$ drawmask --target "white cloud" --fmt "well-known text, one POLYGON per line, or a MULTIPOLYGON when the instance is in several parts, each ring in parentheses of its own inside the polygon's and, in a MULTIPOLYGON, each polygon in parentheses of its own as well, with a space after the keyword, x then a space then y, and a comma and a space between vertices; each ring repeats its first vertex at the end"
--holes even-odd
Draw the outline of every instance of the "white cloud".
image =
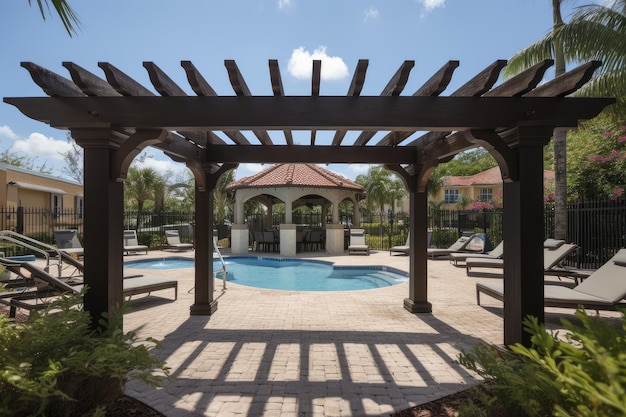
POLYGON ((278 0, 277 6, 279 10, 286 10, 292 7, 292 1, 290 0, 278 0))
POLYGON ((255 174, 269 167, 269 165, 267 165, 256 163, 242 163, 237 167, 236 172, 236 178, 238 179, 255 174))
POLYGON ((0 138, 6 138, 12 140, 16 140, 18 139, 18 135, 14 133, 10 127, 6 125, 2 125, 4 126, 0 126, 0 138))
POLYGON ((65 140, 59 140, 51 137, 47 137, 40 133, 31 133, 28 138, 24 139, 16 138, 11 148, 13 151, 27 154, 28 156, 44 158, 44 159, 63 160, 61 154, 71 150, 71 145, 65 140))
POLYGON ((416 0, 417 2, 422 4, 426 10, 426 11, 430 11, 436 8, 443 7, 445 7, 445 1, 447 0, 416 0))
POLYGON ((175 162, 163 154, 159 151, 153 150, 152 149, 146 151, 138 156, 135 160, 134 164, 139 168, 151 168, 161 175, 170 174, 172 178, 176 178, 189 169, 182 163, 175 162), (142 158, 143 154, 147 157, 142 158))
POLYGON ((370 164, 349 164, 348 167, 349 170, 354 173, 354 176, 349 176, 351 177, 355 177, 358 175, 362 174, 366 174, 371 166, 370 164))
POLYGON ((303 47, 294 49, 288 62, 288 70, 291 75, 298 79, 310 79, 312 74, 312 60, 322 60, 321 71, 321 80, 338 80, 344 78, 349 75, 347 66, 340 57, 333 57, 328 55, 325 46, 321 46, 311 53, 303 47))
POLYGON ((379 16, 379 10, 375 7, 371 6, 373 7, 368 7, 364 12, 364 20, 366 21, 374 19, 377 19, 379 16))

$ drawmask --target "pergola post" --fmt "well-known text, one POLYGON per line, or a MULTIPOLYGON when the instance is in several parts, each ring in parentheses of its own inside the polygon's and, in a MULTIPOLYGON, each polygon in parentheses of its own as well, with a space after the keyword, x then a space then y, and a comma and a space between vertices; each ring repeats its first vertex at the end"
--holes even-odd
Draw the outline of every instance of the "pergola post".
POLYGON ((213 192, 218 175, 211 175, 204 171, 205 179, 206 189, 202 189, 198 186, 198 182, 196 179, 195 192, 195 220, 194 235, 195 257, 195 268, 194 303, 190 308, 190 315, 212 315, 217 309, 218 302, 213 297, 214 288, 213 269, 213 249, 212 245, 213 227, 213 213, 214 199, 213 192))
POLYGON ((419 176, 415 175, 408 178, 415 183, 410 184, 409 190, 410 194, 410 229, 409 254, 410 258, 409 273, 409 297, 404 300, 404 308, 412 313, 432 313, 432 305, 428 300, 427 285, 428 281, 427 270, 427 229, 428 225, 427 218, 427 193, 424 191, 420 192, 417 184, 419 176))
POLYGON ((124 300, 123 295, 123 183, 111 175, 115 154, 120 145, 119 140, 107 129, 72 129, 72 136, 78 145, 84 149, 84 182, 85 198, 84 209, 85 217, 83 241, 84 251, 84 282, 88 289, 84 298, 84 309, 90 313, 92 327, 97 327, 103 313, 111 313, 116 309, 120 308, 124 300))
POLYGON ((543 176, 543 148, 549 141, 553 129, 541 128, 517 128, 504 138, 516 155, 518 171, 517 180, 503 183, 503 220, 504 260, 504 345, 519 343, 530 347, 530 334, 524 333, 522 321, 528 315, 538 318, 539 322, 544 323, 544 286, 543 249, 544 233, 543 176))

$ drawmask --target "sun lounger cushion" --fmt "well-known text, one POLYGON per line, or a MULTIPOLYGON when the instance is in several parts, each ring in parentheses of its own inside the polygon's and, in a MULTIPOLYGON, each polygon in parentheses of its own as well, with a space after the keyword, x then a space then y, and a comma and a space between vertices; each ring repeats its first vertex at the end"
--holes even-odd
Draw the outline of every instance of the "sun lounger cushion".
POLYGON ((549 238, 544 241, 543 247, 544 245, 544 248, 549 248, 554 249, 558 248, 566 242, 563 240, 549 238))

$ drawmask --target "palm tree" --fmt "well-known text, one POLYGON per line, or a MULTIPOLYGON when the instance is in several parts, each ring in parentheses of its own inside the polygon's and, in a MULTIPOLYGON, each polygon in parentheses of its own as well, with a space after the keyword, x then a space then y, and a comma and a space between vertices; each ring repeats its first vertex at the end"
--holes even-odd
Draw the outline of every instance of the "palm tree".
POLYGON ((384 206, 389 203, 391 203, 390 193, 391 173, 380 166, 372 166, 366 175, 359 175, 355 181, 366 189, 366 206, 370 211, 374 208, 378 209, 380 213, 384 213, 384 206))
POLYGON ((235 177, 235 170, 230 170, 223 174, 219 179, 214 190, 214 217, 217 224, 223 224, 228 213, 233 213, 234 203, 234 192, 231 190, 226 190, 227 185, 234 181, 235 177))
POLYGON ((166 186, 165 181, 153 168, 144 168, 138 169, 132 166, 128 171, 128 175, 124 184, 125 196, 127 200, 135 200, 137 204, 137 228, 140 224, 140 216, 143 211, 145 202, 149 200, 155 201, 155 205, 164 195, 166 186))
MULTIPOLYGON (((70 37, 74 34, 76 34, 76 29, 81 26, 77 15, 66 0, 50 0, 70 37)), ((50 9, 48 0, 37 0, 37 5, 45 22, 46 16, 46 9, 50 9)), ((32 4, 32 0, 28 0, 30 5, 32 4)))
MULTIPOLYGON (((553 36, 564 27, 561 11, 562 0, 552 0, 553 24, 552 30, 544 38, 513 56, 505 69, 505 76, 512 76, 546 59, 555 59, 555 77, 564 74, 566 69, 564 50, 564 44, 561 38, 553 36)), ((567 190, 566 151, 566 131, 558 130, 553 136, 555 175, 555 239, 566 239, 567 229, 567 190)))

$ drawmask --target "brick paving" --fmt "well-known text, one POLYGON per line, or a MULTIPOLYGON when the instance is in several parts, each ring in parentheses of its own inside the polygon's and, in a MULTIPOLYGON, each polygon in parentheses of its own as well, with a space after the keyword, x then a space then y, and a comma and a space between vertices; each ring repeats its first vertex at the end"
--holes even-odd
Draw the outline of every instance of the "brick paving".
MULTIPOLYGON (((318 417, 359 416, 383 416, 460 391, 480 382, 477 377, 455 362, 460 349, 469 350, 480 341, 501 344, 503 340, 502 303, 484 296, 484 306, 476 305, 475 282, 494 278, 466 276, 465 270, 442 260, 428 260, 428 297, 433 306, 433 314, 411 314, 403 308, 403 301, 408 295, 408 282, 391 287, 369 290, 333 292, 295 292, 252 288, 229 283, 224 291, 221 280, 215 281, 218 310, 210 317, 189 315, 189 308, 193 302, 193 269, 162 271, 142 271, 147 274, 174 277, 179 280, 179 299, 174 302, 168 289, 132 301, 133 310, 125 316, 124 331, 135 331, 139 337, 154 337, 162 342, 163 349, 154 351, 171 369, 172 379, 159 388, 153 388, 137 381, 127 383, 125 392, 170 417, 197 416, 241 417, 307 416, 318 417)), ((409 259, 405 256, 373 251, 370 256, 326 256, 306 252, 302 257, 323 259, 342 265, 386 265, 408 271, 409 259)), ((558 330, 560 317, 572 318, 572 310, 547 309, 546 326, 558 330)), ((174 253, 151 252, 147 255, 126 256, 126 260, 168 256, 193 256, 193 252, 174 253)), ((608 317, 616 313, 602 312, 608 317)))

